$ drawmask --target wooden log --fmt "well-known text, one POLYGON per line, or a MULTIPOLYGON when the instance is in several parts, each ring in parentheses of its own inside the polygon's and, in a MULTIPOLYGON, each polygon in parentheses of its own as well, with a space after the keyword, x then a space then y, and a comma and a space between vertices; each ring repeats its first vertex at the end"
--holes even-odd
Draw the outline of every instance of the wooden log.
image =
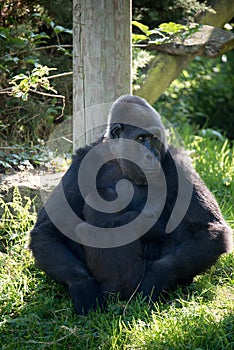
POLYGON ((73 22, 74 40, 73 45, 74 49, 73 78, 73 139, 74 149, 92 141, 97 137, 103 127, 98 127, 99 124, 106 124, 107 114, 111 104, 121 95, 127 93, 131 93, 131 15, 130 0, 73 0, 73 22))
POLYGON ((162 44, 157 44, 154 42, 149 41, 147 44, 140 44, 135 46, 151 51, 155 51, 164 52, 173 55, 185 56, 194 54, 205 57, 212 58, 216 57, 234 48, 234 34, 225 30, 206 25, 203 25, 198 31, 190 36, 183 40, 178 37, 173 39, 173 42, 162 44))

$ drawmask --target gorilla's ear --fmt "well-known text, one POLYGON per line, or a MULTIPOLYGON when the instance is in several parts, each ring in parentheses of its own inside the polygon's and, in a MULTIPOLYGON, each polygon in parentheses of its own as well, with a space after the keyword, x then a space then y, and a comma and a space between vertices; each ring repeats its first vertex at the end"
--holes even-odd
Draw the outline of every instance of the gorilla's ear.
POLYGON ((110 135, 111 135, 113 139, 119 138, 123 130, 123 125, 119 123, 115 124, 114 123, 111 127, 110 125, 110 135))
POLYGON ((119 138, 121 134, 123 131, 123 124, 119 123, 116 123, 112 124, 108 124, 106 130, 105 134, 104 135, 104 139, 115 139, 119 138))

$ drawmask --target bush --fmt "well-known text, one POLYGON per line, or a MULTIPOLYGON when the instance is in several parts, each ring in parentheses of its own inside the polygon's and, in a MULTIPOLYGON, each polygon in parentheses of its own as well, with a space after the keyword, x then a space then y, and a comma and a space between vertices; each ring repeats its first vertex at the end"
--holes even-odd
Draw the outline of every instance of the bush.
POLYGON ((233 97, 234 89, 234 77, 232 73, 234 66, 234 52, 228 52, 227 54, 213 60, 197 57, 189 67, 185 70, 180 75, 161 96, 155 105, 157 110, 174 124, 179 125, 190 122, 204 128, 211 128, 219 130, 228 137, 232 139, 234 135, 234 116, 233 112, 234 108, 234 101, 233 97))
MULTIPOLYGON (((61 22, 59 23, 49 13, 51 6, 47 8, 43 7, 44 1, 31 1, 26 0, 20 1, 4 0, 0 5, 0 9, 2 16, 0 20, 0 90, 9 88, 9 83, 14 76, 22 74, 29 75, 32 70, 40 64, 44 66, 53 67, 59 67, 56 73, 71 71, 72 66, 71 47, 66 47, 72 43, 72 33, 71 29, 65 27, 66 23, 61 22)), ((7 146, 15 143, 24 143, 32 142, 37 144, 42 140, 47 140, 49 135, 54 129, 54 123, 60 122, 59 118, 63 104, 60 98, 32 94, 26 103, 17 98, 5 94, 1 94, 0 105, 0 130, 1 134, 0 145, 7 146)), ((72 107, 72 80, 71 75, 59 79, 53 80, 52 84, 58 92, 66 97, 65 115, 71 115, 72 107)), ((70 7, 71 7, 71 1, 67 0, 70 7)), ((55 15, 58 11, 54 11, 55 15)))

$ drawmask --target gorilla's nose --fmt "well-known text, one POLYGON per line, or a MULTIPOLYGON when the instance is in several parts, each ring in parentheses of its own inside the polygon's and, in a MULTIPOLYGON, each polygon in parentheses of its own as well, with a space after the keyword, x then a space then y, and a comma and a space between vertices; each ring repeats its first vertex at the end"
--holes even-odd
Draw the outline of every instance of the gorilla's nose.
POLYGON ((159 163, 158 165, 158 160, 152 152, 147 152, 144 156, 144 167, 143 165, 144 171, 156 171, 158 169, 159 163))
POLYGON ((144 155, 144 159, 147 163, 152 164, 156 163, 155 162, 155 157, 152 153, 148 152, 144 155))

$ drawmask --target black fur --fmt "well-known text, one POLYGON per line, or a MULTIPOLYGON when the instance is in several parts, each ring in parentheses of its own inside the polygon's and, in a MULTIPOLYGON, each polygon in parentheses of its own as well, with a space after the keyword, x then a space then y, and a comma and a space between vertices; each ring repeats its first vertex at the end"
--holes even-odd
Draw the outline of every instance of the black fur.
MULTIPOLYGON (((65 285, 68 289, 78 314, 85 313, 98 305, 102 306, 107 292, 119 292, 122 299, 127 299, 136 291, 151 297, 154 302, 162 291, 173 289, 178 284, 186 284, 191 282, 196 275, 204 271, 217 261, 220 255, 231 250, 232 244, 232 232, 225 222, 215 199, 193 168, 184 151, 166 145, 164 130, 158 115, 154 115, 151 107, 143 99, 126 95, 117 100, 112 109, 105 137, 97 141, 97 144, 112 138, 137 140, 142 133, 142 129, 129 125, 117 124, 115 120, 119 102, 126 104, 126 108, 133 108, 134 104, 144 106, 150 117, 150 127, 153 119, 156 126, 160 127, 163 135, 160 140, 151 139, 147 131, 143 143, 160 162, 166 179, 167 189, 167 195, 164 208, 158 220, 152 228, 140 238, 133 242, 117 248, 95 248, 82 245, 70 239, 59 231, 51 221, 46 211, 45 207, 40 211, 37 222, 31 233, 31 240, 30 247, 40 267, 54 280, 65 285), (178 167, 182 171, 186 178, 193 186, 192 198, 188 209, 178 227, 172 233, 166 233, 166 226, 175 203, 178 192, 178 180, 177 171, 178 167)), ((82 159, 95 145, 90 145, 78 150, 70 167, 62 179, 62 185, 70 206, 77 215, 88 223, 102 227, 117 227, 133 220, 142 210, 146 201, 147 193, 147 183, 142 171, 129 161, 124 161, 120 158, 106 163, 98 173, 97 186, 100 194, 105 200, 110 201, 116 198, 115 185, 120 179, 127 178, 132 182, 134 189, 134 197, 126 209, 113 214, 107 214, 94 210, 87 205, 81 195, 77 180, 77 176, 82 159)), ((63 214, 63 210, 58 199, 57 204, 53 211, 63 214)), ((150 157, 144 158, 144 168, 152 166, 150 157)))

